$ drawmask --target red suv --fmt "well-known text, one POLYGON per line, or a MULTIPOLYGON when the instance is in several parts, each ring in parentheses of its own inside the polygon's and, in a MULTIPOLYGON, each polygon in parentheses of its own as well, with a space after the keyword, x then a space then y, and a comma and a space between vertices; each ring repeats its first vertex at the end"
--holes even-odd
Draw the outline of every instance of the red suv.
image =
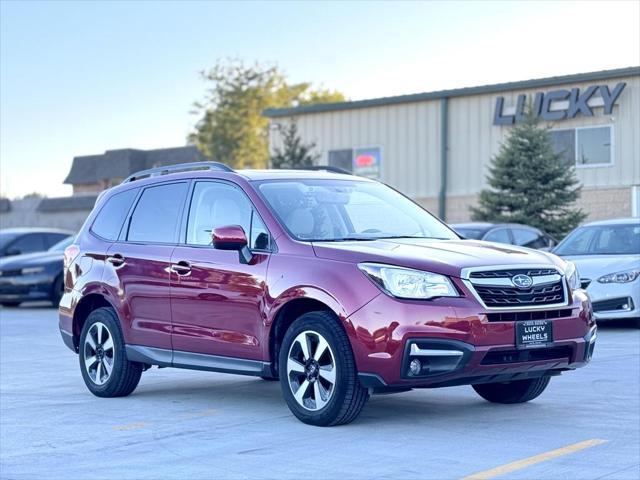
POLYGON ((468 384, 488 402, 523 403, 540 395, 552 376, 586 365, 592 355, 597 332, 590 305, 573 264, 548 253, 496 243, 465 240, 408 198, 379 182, 330 171, 236 171, 214 162, 182 165, 139 172, 102 195, 75 241, 65 252, 65 291, 60 306, 60 328, 63 340, 79 357, 81 373, 90 392, 101 397, 126 396, 135 390, 143 372, 154 365, 251 375, 280 381, 284 398, 294 415, 307 424, 342 425, 355 419, 372 393, 468 384))

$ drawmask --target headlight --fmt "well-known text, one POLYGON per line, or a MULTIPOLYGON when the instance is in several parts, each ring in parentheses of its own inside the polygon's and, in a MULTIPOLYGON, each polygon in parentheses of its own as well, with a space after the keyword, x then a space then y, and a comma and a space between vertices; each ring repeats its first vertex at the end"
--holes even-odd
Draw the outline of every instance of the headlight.
POLYGON ((609 274, 601 277, 596 280, 600 283, 628 283, 633 281, 640 276, 640 269, 632 269, 628 270, 609 274))
POLYGON ((44 269, 44 267, 27 267, 29 268, 25 268, 21 269, 21 274, 24 275, 28 275, 32 274, 41 273, 44 269))
POLYGON ((567 280, 568 286, 571 290, 573 290, 581 288, 581 285, 579 273, 574 263, 568 261, 565 269, 565 276, 567 280))
POLYGON ((428 299, 436 297, 457 297, 459 295, 452 283, 447 277, 439 274, 400 267, 396 267, 382 264, 366 263, 361 263, 358 266, 370 279, 386 292, 395 297, 409 299, 428 299))

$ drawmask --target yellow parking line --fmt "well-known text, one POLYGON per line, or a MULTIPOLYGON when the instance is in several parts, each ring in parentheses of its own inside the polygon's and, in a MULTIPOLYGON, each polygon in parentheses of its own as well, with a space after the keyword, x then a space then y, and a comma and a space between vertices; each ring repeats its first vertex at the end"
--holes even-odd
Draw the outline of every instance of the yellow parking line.
POLYGON ((463 478, 462 480, 487 480, 499 476, 546 461, 562 456, 570 454, 588 448, 602 444, 607 442, 607 440, 597 439, 592 439, 570 445, 547 452, 520 460, 474 474, 463 478))
POLYGON ((134 423, 122 425, 113 426, 112 428, 115 430, 120 431, 126 431, 138 429, 146 427, 148 424, 145 422, 136 422, 138 423, 134 423))

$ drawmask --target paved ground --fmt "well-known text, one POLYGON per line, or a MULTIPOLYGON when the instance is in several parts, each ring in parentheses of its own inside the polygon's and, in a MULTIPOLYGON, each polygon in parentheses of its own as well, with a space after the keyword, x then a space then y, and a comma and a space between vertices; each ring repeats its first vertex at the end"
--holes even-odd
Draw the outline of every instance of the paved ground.
POLYGON ((0 309, 0 477, 4 479, 40 478, 117 479, 142 478, 217 478, 407 478, 457 479, 483 471, 479 478, 548 479, 635 479, 640 478, 640 330, 617 327, 601 328, 595 357, 590 367, 554 378, 546 392, 534 403, 516 406, 498 406, 482 401, 468 386, 373 397, 356 423, 343 427, 324 429, 302 425, 288 412, 276 383, 246 377, 168 369, 146 371, 136 393, 125 399, 98 399, 85 390, 78 368, 77 357, 64 347, 58 335, 56 311, 49 308, 0 309))

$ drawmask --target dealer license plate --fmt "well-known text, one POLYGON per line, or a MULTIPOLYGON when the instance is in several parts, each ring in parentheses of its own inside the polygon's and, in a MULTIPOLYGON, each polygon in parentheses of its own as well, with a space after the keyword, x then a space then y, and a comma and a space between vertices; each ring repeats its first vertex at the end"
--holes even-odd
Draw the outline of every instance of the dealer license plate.
POLYGON ((547 320, 533 320, 529 321, 516 322, 516 344, 517 348, 522 349, 543 347, 547 346, 553 342, 553 325, 551 321, 547 320))

